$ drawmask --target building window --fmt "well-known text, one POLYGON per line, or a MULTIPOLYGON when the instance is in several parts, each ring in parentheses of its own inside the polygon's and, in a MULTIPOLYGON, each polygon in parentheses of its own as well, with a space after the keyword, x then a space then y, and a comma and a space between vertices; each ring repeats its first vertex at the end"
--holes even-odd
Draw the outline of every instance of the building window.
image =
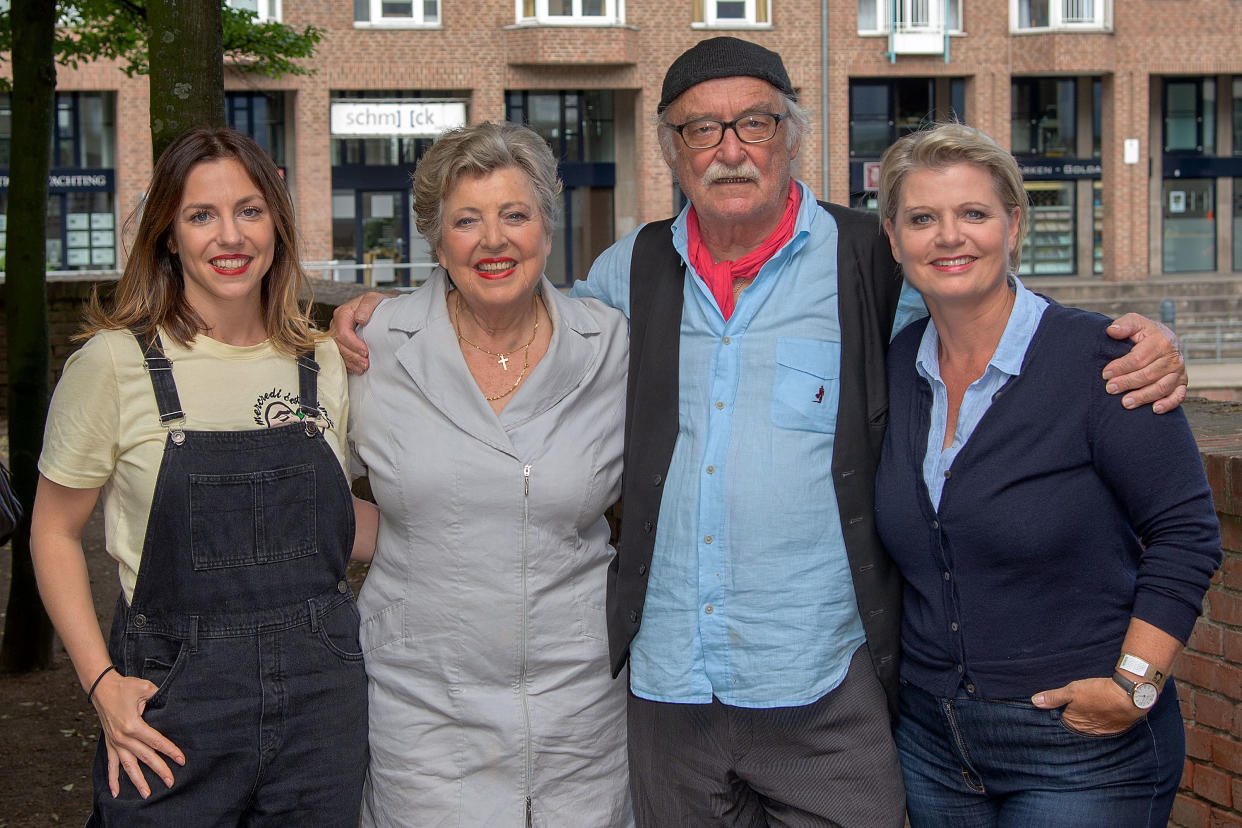
POLYGON ((1232 182, 1233 192, 1232 264, 1233 271, 1242 271, 1242 178, 1234 178, 1232 182))
POLYGON ((1092 157, 1097 158, 1102 156, 1103 101, 1102 82, 1100 78, 1094 78, 1092 84, 1092 157))
MULTIPOLYGON (((52 168, 110 168, 115 166, 114 92, 63 92, 57 94, 53 127, 51 164, 52 168)), ((9 99, 6 94, 3 98, 3 112, 0 116, 4 126, 0 129, 0 165, 8 166, 10 149, 10 130, 9 99)))
POLYGON ((623 23, 624 0, 516 0, 516 14, 518 22, 548 25, 609 25, 623 23))
POLYGON ((1070 30, 1105 31, 1111 30, 1112 20, 1112 0, 1011 0, 1011 31, 1027 31, 1070 30))
POLYGON ((876 207, 875 180, 880 155, 897 139, 934 122, 965 122, 965 79, 959 77, 937 78, 902 78, 890 80, 850 80, 849 139, 851 207, 873 211, 876 207))
POLYGON ((963 33, 961 0, 858 0, 858 34, 886 34, 891 30, 895 13, 898 31, 925 31, 963 33))
POLYGON ((614 96, 611 90, 554 92, 512 91, 506 93, 506 119, 527 125, 547 141, 561 163, 614 163, 614 96))
POLYGON ((420 26, 438 26, 441 22, 439 0, 354 0, 354 14, 355 26, 366 27, 392 27, 396 28, 420 26))
POLYGON ((1103 271, 1103 226, 1104 222, 1103 191, 1102 182, 1097 180, 1092 182, 1093 224, 1092 271, 1094 275, 1101 275, 1103 271))
POLYGON ((281 0, 227 0, 227 6, 238 11, 249 12, 260 22, 281 22, 281 0))
POLYGON ((1236 156, 1242 156, 1242 76, 1232 78, 1232 154, 1236 156))
POLYGON ((527 125, 546 140, 559 161, 558 172, 564 184, 561 206, 560 224, 545 269, 547 277, 555 284, 563 286, 585 277, 594 259, 614 241, 615 142, 614 93, 610 90, 580 91, 510 91, 506 93, 506 120, 527 125))
POLYGON ((692 0, 693 25, 702 28, 714 27, 731 28, 752 26, 767 27, 771 26, 770 0, 692 0))
MULTIPOLYGON (((45 248, 49 270, 115 268, 117 243, 114 188, 115 146, 115 92, 59 92, 56 97, 53 127, 45 248)), ((10 97, 0 94, 0 174, 7 180, 0 190, 0 212, 6 209, 8 167, 11 161, 11 114, 10 97)), ((6 226, 0 222, 0 254, 2 258, 7 234, 6 226)))
POLYGON ((1164 80, 1164 153, 1213 155, 1215 151, 1216 84, 1214 78, 1179 78, 1164 80))
POLYGON ((1075 273, 1075 253, 1076 249, 1075 230, 1075 184, 1071 181, 1032 181, 1025 184, 1030 202, 1030 230, 1024 240, 1019 274, 1024 275, 1069 275, 1075 273))
POLYGON ((879 157, 887 147, 897 139, 936 119, 937 115, 934 104, 935 81, 928 78, 906 78, 890 81, 853 81, 850 86, 850 157, 879 157))
POLYGON ((1216 265, 1215 179, 1170 179, 1163 180, 1163 273, 1174 273, 1215 271, 1216 265))
POLYGON ((282 93, 248 92, 226 92, 226 119, 229 126, 253 138, 278 166, 286 166, 284 97, 282 93))
POLYGON ((1011 84, 1011 152, 1015 155, 1060 156, 1076 156, 1076 78, 1027 78, 1013 80, 1011 84))

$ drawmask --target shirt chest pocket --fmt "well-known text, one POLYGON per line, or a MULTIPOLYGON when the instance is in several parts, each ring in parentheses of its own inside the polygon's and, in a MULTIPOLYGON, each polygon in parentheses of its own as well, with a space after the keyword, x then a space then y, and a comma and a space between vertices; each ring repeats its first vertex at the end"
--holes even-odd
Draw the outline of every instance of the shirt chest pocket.
POLYGON ((777 340, 776 357, 771 408, 772 423, 776 427, 795 430, 834 433, 838 407, 841 346, 840 342, 803 339, 783 338, 777 340))

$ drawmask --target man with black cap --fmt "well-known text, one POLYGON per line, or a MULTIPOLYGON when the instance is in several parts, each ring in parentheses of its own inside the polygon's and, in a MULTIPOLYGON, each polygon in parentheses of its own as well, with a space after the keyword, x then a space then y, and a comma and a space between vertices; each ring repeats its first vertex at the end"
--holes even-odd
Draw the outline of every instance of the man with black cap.
POLYGON ((903 284, 874 218, 832 206, 821 208, 808 188, 791 176, 791 165, 810 126, 779 55, 744 39, 717 36, 679 56, 666 75, 658 111, 663 154, 692 205, 674 220, 648 224, 606 250, 574 293, 603 299, 631 317, 631 352, 622 530, 608 602, 610 644, 615 672, 629 659, 631 783, 638 825, 902 825, 904 796, 884 690, 895 685, 901 582, 872 529, 872 492, 885 415, 884 355, 903 284))
POLYGON ((904 286, 874 217, 816 200, 808 187, 791 176, 791 165, 810 126, 778 54, 731 36, 702 41, 679 57, 666 74, 658 110, 660 146, 691 206, 674 219, 645 225, 605 250, 573 295, 597 297, 628 314, 631 324, 622 531, 610 577, 607 612, 614 673, 630 662, 629 746, 634 813, 640 826, 902 826, 905 794, 889 724, 896 698, 901 579, 873 528, 873 486, 887 415, 885 356, 890 334, 924 312, 920 298, 904 286))

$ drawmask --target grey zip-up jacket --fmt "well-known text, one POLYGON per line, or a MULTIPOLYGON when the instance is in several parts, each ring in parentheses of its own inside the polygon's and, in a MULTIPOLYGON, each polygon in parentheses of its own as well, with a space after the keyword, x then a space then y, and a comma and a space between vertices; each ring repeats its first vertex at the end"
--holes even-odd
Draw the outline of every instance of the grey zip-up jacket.
POLYGON ((368 475, 382 513, 378 550, 361 594, 362 638, 370 684, 370 762, 362 824, 377 826, 632 826, 625 744, 626 678, 610 676, 605 615, 606 570, 612 554, 603 513, 619 494, 627 356, 626 319, 597 301, 564 298, 545 278, 541 290, 554 326, 549 350, 497 417, 466 369, 446 307, 447 277, 439 270, 420 290, 381 304, 363 332, 372 364, 366 375, 351 378, 351 439, 356 461, 368 475))

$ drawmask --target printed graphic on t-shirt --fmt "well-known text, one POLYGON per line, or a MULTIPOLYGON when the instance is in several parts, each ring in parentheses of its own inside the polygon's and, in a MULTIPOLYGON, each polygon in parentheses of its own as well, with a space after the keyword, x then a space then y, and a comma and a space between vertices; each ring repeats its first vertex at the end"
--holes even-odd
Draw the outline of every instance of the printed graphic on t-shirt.
MULTIPOLYGON (((259 426, 276 427, 299 421, 305 417, 299 410, 300 404, 298 394, 275 388, 260 395, 253 408, 254 422, 259 426)), ((332 429, 336 426, 322 404, 318 406, 319 423, 321 430, 332 429)))

